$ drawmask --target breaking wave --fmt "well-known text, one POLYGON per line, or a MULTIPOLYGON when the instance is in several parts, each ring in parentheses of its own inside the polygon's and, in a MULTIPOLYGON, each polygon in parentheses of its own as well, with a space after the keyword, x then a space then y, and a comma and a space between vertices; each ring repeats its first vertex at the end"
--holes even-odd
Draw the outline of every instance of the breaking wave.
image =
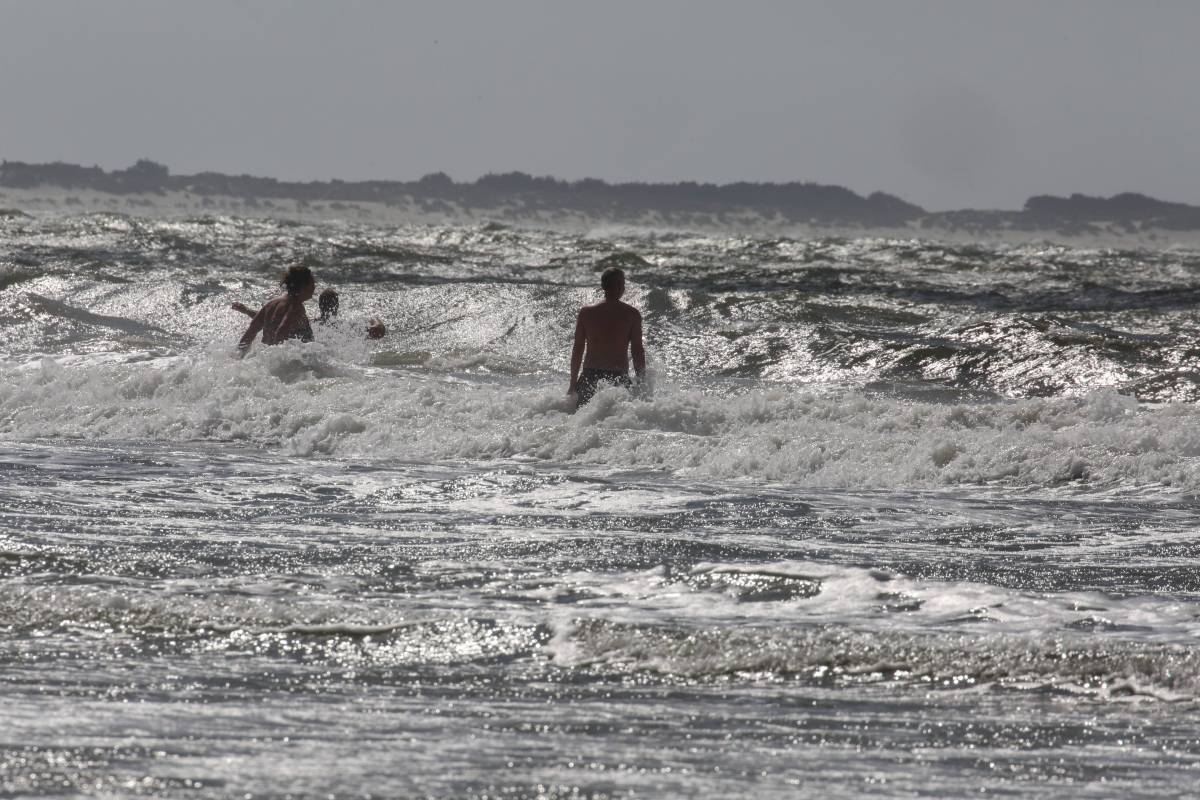
POLYGON ((424 367, 384 368, 348 365, 337 348, 286 345, 238 362, 223 351, 146 363, 64 365, 50 359, 33 366, 4 366, 0 390, 0 433, 11 439, 72 438, 199 440, 276 445, 296 455, 325 454, 349 458, 484 461, 517 458, 830 487, 914 487, 998 483, 1029 487, 1070 486, 1097 489, 1159 485, 1193 493, 1200 485, 1200 415, 1191 404, 1147 404, 1107 389, 1082 396, 948 402, 846 386, 802 387, 774 384, 695 388, 660 379, 651 396, 634 397, 617 390, 605 391, 577 414, 559 385, 533 378, 499 381, 468 372, 453 378, 424 367))

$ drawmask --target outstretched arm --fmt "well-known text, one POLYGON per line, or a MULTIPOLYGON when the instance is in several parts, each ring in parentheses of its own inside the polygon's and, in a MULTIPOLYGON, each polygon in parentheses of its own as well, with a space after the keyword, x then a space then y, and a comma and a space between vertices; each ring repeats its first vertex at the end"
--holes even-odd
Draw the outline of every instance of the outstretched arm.
POLYGON ((244 314, 252 318, 257 315, 258 311, 251 309, 242 303, 235 300, 231 305, 231 309, 244 314))
POLYGON ((585 350, 586 336, 582 317, 583 313, 581 309, 577 319, 574 336, 574 340, 571 358, 571 368, 568 394, 577 394, 577 384, 585 350))
POLYGON ((639 377, 644 375, 646 367, 646 360, 643 342, 642 327, 642 319, 640 313, 635 312, 635 316, 633 326, 630 335, 630 347, 635 373, 639 377))
POLYGON ((247 330, 238 343, 239 354, 243 357, 263 327, 265 320, 264 307, 255 314, 247 330))

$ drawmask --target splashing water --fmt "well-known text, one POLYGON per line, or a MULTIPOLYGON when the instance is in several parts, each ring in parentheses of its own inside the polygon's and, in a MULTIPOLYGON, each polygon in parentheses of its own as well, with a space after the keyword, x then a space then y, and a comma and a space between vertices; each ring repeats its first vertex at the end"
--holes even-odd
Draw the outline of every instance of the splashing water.
POLYGON ((986 791, 1028 796, 1188 796, 1200 750, 1191 713, 1200 685, 1194 496, 1200 483, 1195 318, 1200 254, 869 239, 788 240, 620 231, 581 236, 489 226, 392 227, 211 217, 168 220, 112 215, 0 219, 0 653, 3 695, 0 792, 14 795, 576 797, 627 796, 961 796, 986 791), (641 397, 606 389, 578 413, 563 392, 574 310, 595 298, 599 264, 630 264, 629 300, 645 312, 652 387, 641 397), (317 341, 232 354, 247 320, 228 306, 270 299, 280 267, 299 260, 342 294, 340 322, 317 328, 317 341), (362 335, 372 316, 388 324, 382 341, 362 335))

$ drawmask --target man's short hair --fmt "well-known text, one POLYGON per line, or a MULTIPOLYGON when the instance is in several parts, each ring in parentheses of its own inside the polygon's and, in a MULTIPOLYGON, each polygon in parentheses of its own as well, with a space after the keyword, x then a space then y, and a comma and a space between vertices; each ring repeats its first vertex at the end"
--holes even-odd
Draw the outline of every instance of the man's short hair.
POLYGON ((603 271, 600 281, 602 289, 607 292, 615 289, 625 281, 625 273, 620 267, 609 267, 603 271))
POLYGON ((314 282, 314 277, 309 267, 301 265, 293 265, 283 274, 281 282, 286 289, 289 295, 296 295, 307 286, 314 282))

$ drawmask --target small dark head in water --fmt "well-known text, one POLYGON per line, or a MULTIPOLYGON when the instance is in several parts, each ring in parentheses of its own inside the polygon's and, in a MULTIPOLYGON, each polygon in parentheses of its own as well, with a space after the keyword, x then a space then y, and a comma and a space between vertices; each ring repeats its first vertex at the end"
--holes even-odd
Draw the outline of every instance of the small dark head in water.
POLYGON ((315 281, 311 271, 307 266, 295 265, 287 270, 282 277, 282 283, 289 296, 295 297, 303 301, 310 299, 315 289, 315 281))
POLYGON ((320 314, 319 321, 325 322, 331 319, 337 315, 339 306, 339 297, 336 291, 331 288, 327 288, 320 293, 318 300, 320 314))
POLYGON ((601 276, 600 282, 607 300, 618 300, 623 295, 625 287, 625 274, 623 270, 617 267, 610 267, 605 269, 601 276))

